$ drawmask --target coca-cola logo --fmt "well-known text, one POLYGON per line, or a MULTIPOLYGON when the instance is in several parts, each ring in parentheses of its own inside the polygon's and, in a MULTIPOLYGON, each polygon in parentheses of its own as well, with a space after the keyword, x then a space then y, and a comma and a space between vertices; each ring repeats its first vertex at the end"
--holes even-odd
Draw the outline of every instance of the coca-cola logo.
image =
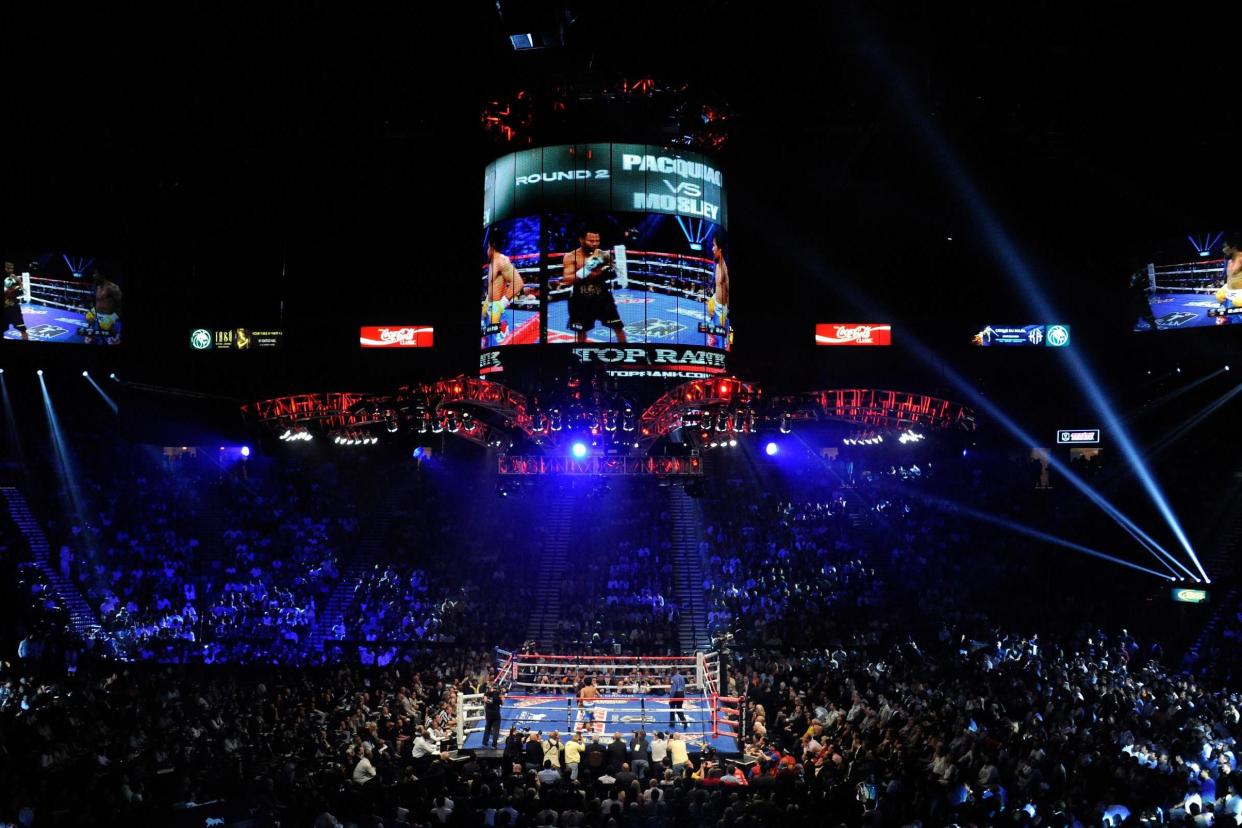
POLYGON ((841 326, 837 327, 835 333, 835 337, 842 341, 848 341, 871 342, 873 327, 860 325, 852 328, 841 326))
POLYGON ((431 326, 366 326, 360 330, 360 345, 365 348, 384 347, 432 347, 434 332, 431 326))
POLYGON ((851 324, 825 323, 817 325, 816 334, 816 343, 822 345, 870 345, 887 346, 891 344, 891 325, 885 325, 865 323, 851 324))

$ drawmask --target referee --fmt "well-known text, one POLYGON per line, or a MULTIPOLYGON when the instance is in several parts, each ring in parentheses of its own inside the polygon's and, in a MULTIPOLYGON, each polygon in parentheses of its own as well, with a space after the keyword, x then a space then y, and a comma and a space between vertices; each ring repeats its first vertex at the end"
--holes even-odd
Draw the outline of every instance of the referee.
POLYGON ((498 749, 498 744, 501 720, 501 712, 504 696, 503 690, 495 685, 490 685, 485 695, 485 729, 483 737, 483 746, 488 747, 489 736, 492 749, 498 749))
POLYGON ((670 730, 676 727, 675 717, 679 717, 682 725, 688 729, 688 721, 683 711, 683 707, 686 682, 679 669, 675 669, 670 681, 669 720, 670 730))

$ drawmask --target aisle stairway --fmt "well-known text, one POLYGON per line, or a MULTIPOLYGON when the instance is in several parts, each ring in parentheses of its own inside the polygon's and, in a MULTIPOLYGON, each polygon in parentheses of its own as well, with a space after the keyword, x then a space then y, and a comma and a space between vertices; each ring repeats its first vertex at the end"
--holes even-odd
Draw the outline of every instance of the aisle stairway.
POLYGON ((707 602, 703 586, 705 569, 700 545, 704 537, 702 511, 698 501, 688 495, 682 486, 671 486, 669 490, 669 511, 672 523, 674 581, 676 601, 681 610, 679 622, 679 640, 681 651, 687 653, 711 649, 711 640, 707 616, 707 602))
POLYGON ((26 539, 33 560, 69 614, 73 630, 84 639, 97 635, 101 629, 98 618, 72 580, 66 577, 52 560, 50 546, 39 522, 31 511, 23 494, 16 487, 0 487, 9 514, 14 524, 26 539))
POLYGON ((534 601, 535 607, 528 624, 527 639, 535 641, 540 651, 549 652, 556 648, 561 608, 561 587, 567 562, 574 515, 578 512, 581 495, 575 488, 572 496, 554 498, 547 516, 543 547, 539 562, 539 573, 536 582, 534 601))
POLYGON ((339 625, 343 625, 345 616, 353 600, 356 589, 367 572, 371 570, 382 557, 384 540, 391 524, 391 519, 402 497, 408 496, 408 492, 400 487, 393 487, 387 491, 381 500, 374 507, 372 520, 367 521, 356 545, 352 551, 346 550, 339 561, 340 577, 323 607, 319 609, 315 627, 311 633, 310 642, 314 650, 322 651, 326 641, 336 638, 338 634, 333 630, 339 625))

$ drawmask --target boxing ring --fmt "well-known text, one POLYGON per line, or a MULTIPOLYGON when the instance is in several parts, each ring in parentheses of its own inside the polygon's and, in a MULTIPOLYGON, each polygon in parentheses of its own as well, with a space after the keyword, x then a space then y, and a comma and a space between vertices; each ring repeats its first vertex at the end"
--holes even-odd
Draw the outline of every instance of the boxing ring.
MULTIPOLYGON (((698 256, 626 249, 619 245, 607 251, 613 256, 617 275, 608 282, 629 341, 633 343, 727 347, 724 336, 702 332, 699 326, 710 322, 707 306, 708 298, 715 290, 715 264, 712 259, 698 256)), ((540 296, 531 294, 514 299, 504 313, 504 331, 483 337, 482 347, 539 343, 540 296)), ((572 287, 551 287, 547 299, 547 343, 572 343, 576 335, 569 327, 569 299, 572 287)), ((537 286, 541 276, 537 253, 511 256, 514 267, 528 286, 537 286)), ((552 253, 545 264, 546 278, 551 285, 561 276, 563 253, 552 253)), ((615 342, 612 331, 598 324, 587 334, 587 341, 597 343, 615 342)))
MULTIPOLYGON (((87 318, 95 304, 94 288, 76 282, 22 274, 22 291, 19 295, 19 304, 30 340, 74 344, 119 344, 121 336, 120 321, 112 331, 103 332, 87 318)), ((21 340, 20 331, 5 324, 3 338, 9 340, 21 340)))
MULTIPOLYGON (((718 653, 698 653, 687 656, 651 657, 516 654, 498 649, 494 684, 506 690, 500 714, 500 750, 511 727, 524 734, 558 732, 563 741, 580 731, 586 744, 596 737, 605 745, 618 736, 626 741, 641 728, 650 739, 656 732, 681 733, 691 754, 711 748, 726 754, 741 753, 740 742, 744 737, 738 698, 720 695, 721 666, 718 653), (601 697, 579 706, 576 690, 589 678, 594 678, 601 697), (669 696, 671 676, 679 669, 686 680, 686 689, 680 697, 669 696), (671 704, 680 703, 681 716, 671 704)), ((457 743, 462 749, 484 750, 484 694, 459 694, 457 712, 457 743)))
MULTIPOLYGON (((1242 320, 1235 321, 1231 318, 1242 313, 1242 291, 1226 291, 1222 298, 1221 292, 1224 279, 1224 259, 1201 260, 1165 265, 1149 264, 1146 269, 1147 300, 1159 330, 1212 326, 1224 324, 1242 324, 1242 320)), ((1147 323, 1140 319, 1136 324, 1136 330, 1149 330, 1147 323)))

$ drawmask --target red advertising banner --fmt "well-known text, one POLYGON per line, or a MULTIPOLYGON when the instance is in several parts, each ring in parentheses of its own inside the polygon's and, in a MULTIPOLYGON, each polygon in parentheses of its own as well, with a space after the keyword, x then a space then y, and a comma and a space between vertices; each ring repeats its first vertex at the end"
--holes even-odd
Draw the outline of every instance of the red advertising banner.
POLYGON ((360 347, 365 348, 428 348, 433 346, 434 330, 432 326, 365 326, 360 329, 360 347))
POLYGON ((890 346, 892 333, 891 324, 855 323, 821 323, 816 325, 816 344, 823 346, 890 346))

